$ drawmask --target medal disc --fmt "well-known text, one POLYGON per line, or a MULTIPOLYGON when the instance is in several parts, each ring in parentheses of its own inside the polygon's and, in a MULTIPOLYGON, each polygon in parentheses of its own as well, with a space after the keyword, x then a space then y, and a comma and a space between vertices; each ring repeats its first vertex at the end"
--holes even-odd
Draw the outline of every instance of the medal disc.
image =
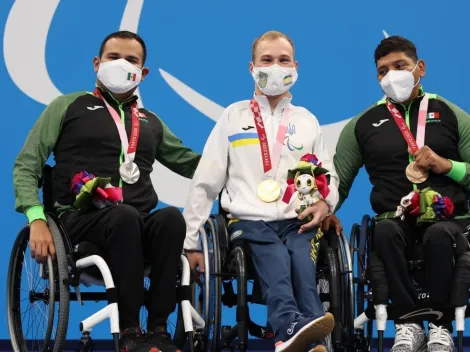
POLYGON ((280 187, 279 183, 273 180, 269 179, 267 179, 260 183, 257 190, 257 194, 260 199, 264 202, 268 202, 267 203, 276 201, 279 198, 280 194, 280 187))
POLYGON ((406 171, 406 175, 409 181, 413 183, 418 184, 422 183, 427 180, 429 174, 428 171, 420 167, 415 163, 417 162, 412 162, 407 166, 406 171))
POLYGON ((140 175, 140 171, 138 167, 134 162, 129 161, 124 163, 123 163, 119 169, 120 174, 123 181, 128 184, 132 184, 136 183, 139 179, 140 175))

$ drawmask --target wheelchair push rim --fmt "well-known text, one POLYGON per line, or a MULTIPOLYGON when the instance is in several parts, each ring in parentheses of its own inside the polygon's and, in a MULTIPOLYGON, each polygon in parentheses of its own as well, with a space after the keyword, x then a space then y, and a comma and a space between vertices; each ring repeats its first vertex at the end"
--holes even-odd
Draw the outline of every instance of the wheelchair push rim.
POLYGON ((58 278, 56 267, 49 256, 45 264, 39 264, 30 256, 29 243, 29 231, 25 229, 19 234, 12 251, 9 272, 7 300, 8 324, 13 349, 17 351, 46 351, 51 350, 52 342, 57 337, 57 328, 53 328, 56 315, 55 308, 57 291, 56 286, 58 278), (34 322, 30 322, 28 318, 32 318, 39 321, 38 331, 35 331, 34 322))
POLYGON ((220 271, 220 253, 217 245, 216 228, 212 221, 208 220, 205 228, 201 229, 201 241, 205 264, 205 272, 201 277, 201 281, 193 286, 194 292, 193 305, 205 322, 205 327, 203 333, 203 351, 218 351, 220 342, 220 334, 219 330, 220 326, 221 310, 221 280, 219 275, 220 271))

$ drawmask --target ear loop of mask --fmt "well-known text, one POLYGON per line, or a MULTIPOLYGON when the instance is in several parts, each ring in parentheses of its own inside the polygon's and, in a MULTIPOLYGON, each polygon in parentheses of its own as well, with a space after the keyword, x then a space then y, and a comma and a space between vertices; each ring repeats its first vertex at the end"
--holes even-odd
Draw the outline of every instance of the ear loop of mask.
MULTIPOLYGON (((420 60, 418 60, 415 66, 411 72, 412 73, 414 72, 417 67, 420 60)), ((422 77, 419 77, 417 83, 413 85, 413 90, 419 83, 420 85, 420 78, 422 77)))

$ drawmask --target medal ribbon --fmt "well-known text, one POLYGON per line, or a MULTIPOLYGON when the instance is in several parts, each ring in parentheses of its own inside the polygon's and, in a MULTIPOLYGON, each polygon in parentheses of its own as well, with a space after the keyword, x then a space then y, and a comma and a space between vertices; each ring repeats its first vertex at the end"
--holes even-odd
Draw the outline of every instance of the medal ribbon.
POLYGON ((137 102, 134 102, 131 107, 132 117, 132 124, 130 138, 130 144, 128 139, 127 134, 124 123, 115 109, 111 107, 109 103, 104 98, 97 87, 94 92, 94 95, 104 102, 115 123, 118 130, 124 152, 125 162, 132 162, 134 161, 139 138, 140 132, 140 128, 139 111, 137 107, 137 102))
POLYGON ((253 97, 250 102, 250 107, 252 111, 259 139, 264 172, 267 177, 270 170, 273 177, 275 176, 280 160, 281 151, 284 143, 285 133, 286 135, 288 121, 290 116, 290 108, 288 105, 284 110, 278 129, 272 156, 271 159, 268 141, 259 105, 253 97))
POLYGON ((386 101, 386 105, 394 120, 413 154, 417 152, 424 145, 426 122, 426 118, 428 107, 429 98, 426 93, 420 103, 419 110, 417 131, 416 136, 416 141, 413 136, 402 115, 398 109, 387 99, 386 101))

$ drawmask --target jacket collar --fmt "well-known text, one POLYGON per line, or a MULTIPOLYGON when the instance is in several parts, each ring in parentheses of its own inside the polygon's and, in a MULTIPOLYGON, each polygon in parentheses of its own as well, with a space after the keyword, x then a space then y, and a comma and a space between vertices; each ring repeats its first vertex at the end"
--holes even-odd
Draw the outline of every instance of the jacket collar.
MULTIPOLYGON (((256 95, 256 92, 253 96, 254 98, 258 103, 261 109, 264 110, 269 111, 269 113, 271 113, 271 109, 268 98, 264 95, 256 95)), ((292 99, 292 95, 291 93, 289 97, 285 97, 280 100, 275 109, 273 112, 281 111, 285 108, 291 103, 292 99)))
POLYGON ((119 105, 126 106, 131 105, 136 101, 138 100, 138 96, 134 95, 128 99, 122 102, 120 102, 113 97, 109 92, 100 87, 97 87, 100 91, 104 98, 110 105, 114 107, 118 107, 119 105))
MULTIPOLYGON (((409 106, 414 102, 417 101, 422 101, 420 100, 424 97, 425 93, 424 89, 422 85, 420 85, 418 96, 416 97, 412 100, 405 105, 409 106)), ((396 105, 406 106, 403 104, 398 102, 397 102, 390 98, 389 97, 390 102, 391 102, 396 105)))

